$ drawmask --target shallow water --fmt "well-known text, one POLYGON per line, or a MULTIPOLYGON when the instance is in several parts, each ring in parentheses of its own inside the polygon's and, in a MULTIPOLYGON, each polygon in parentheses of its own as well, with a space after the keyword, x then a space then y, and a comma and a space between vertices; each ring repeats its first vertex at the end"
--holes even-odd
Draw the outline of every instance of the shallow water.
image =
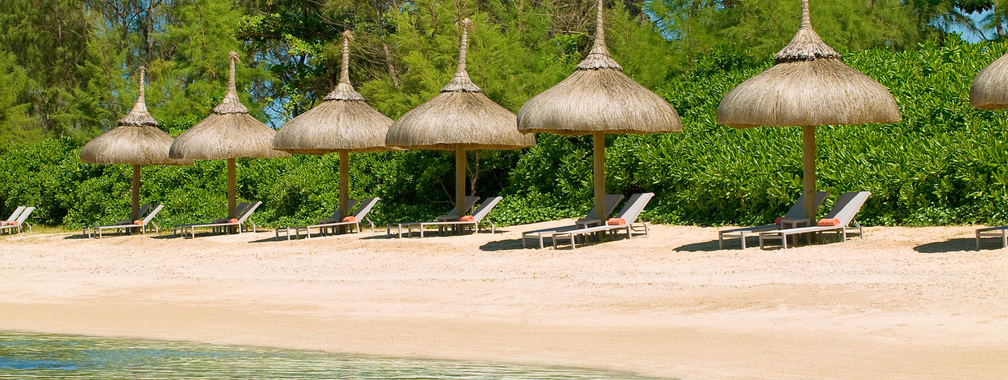
POLYGON ((513 379, 646 379, 628 374, 579 369, 395 358, 386 358, 318 352, 264 348, 77 336, 32 334, 0 331, 0 378, 96 378, 105 379, 118 378, 139 379, 158 378, 315 379, 513 379))

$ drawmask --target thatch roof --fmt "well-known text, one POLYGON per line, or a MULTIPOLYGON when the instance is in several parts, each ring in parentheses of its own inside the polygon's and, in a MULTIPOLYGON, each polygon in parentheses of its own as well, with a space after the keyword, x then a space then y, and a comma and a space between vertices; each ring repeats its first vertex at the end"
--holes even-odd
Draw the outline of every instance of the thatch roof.
POLYGON ((389 150, 385 143, 385 137, 393 121, 368 105, 360 94, 355 91, 349 81, 349 43, 353 40, 350 31, 344 31, 343 36, 342 69, 339 82, 335 89, 326 96, 322 103, 286 123, 277 133, 273 143, 274 149, 295 153, 318 154, 339 151, 365 152, 389 150))
POLYGON ((1005 54, 981 70, 977 75, 972 83, 969 94, 971 106, 978 108, 991 110, 996 109, 1008 108, 1008 54, 1005 54))
POLYGON ((887 89, 875 80, 844 64, 837 52, 823 42, 811 25, 807 0, 803 0, 801 26, 791 42, 775 55, 775 65, 738 85, 723 98, 717 110, 717 122, 737 128, 745 128, 763 125, 780 126, 845 125, 869 123, 895 123, 901 120, 898 105, 887 89))
POLYGON ((89 141, 81 150, 80 157, 83 162, 98 164, 162 165, 192 165, 192 160, 175 160, 168 157, 169 149, 174 139, 157 127, 158 123, 149 113, 145 105, 144 88, 144 80, 145 68, 140 66, 140 74, 138 96, 136 103, 130 112, 118 122, 118 127, 111 130, 89 141))
POLYGON ((518 129, 522 132, 545 132, 567 135, 579 135, 599 133, 652 133, 677 132, 682 130, 680 117, 667 101, 622 73, 622 67, 612 59, 605 44, 603 18, 603 0, 598 0, 596 35, 592 49, 572 75, 549 89, 537 95, 524 104, 518 114, 518 129))
POLYGON ((235 63, 238 59, 237 52, 229 52, 230 66, 228 87, 225 96, 219 105, 215 107, 210 115, 180 135, 171 146, 169 156, 175 158, 202 159, 225 159, 245 157, 254 158, 265 158, 287 156, 287 153, 273 149, 273 139, 276 132, 250 115, 248 110, 240 101, 237 95, 235 80, 235 63))
POLYGON ((450 82, 444 86, 434 98, 409 111, 391 125, 385 139, 386 145, 410 149, 436 149, 440 150, 471 149, 517 149, 535 145, 534 135, 523 135, 515 128, 516 118, 514 114, 486 97, 478 86, 471 81, 466 70, 467 30, 473 24, 468 18, 462 21, 462 36, 457 70, 450 82))

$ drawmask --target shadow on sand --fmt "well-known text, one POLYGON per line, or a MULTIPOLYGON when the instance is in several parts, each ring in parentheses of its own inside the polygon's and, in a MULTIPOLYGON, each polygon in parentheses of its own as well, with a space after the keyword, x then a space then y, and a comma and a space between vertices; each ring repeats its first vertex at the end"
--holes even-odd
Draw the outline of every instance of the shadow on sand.
MULTIPOLYGON (((913 248, 916 251, 922 253, 942 253, 977 250, 975 238, 956 238, 940 242, 935 242, 919 245, 913 248)), ((981 250, 989 250, 1002 249, 999 239, 981 239, 981 250)))
MULTIPOLYGON (((711 241, 695 243, 685 245, 675 248, 674 251, 681 252, 702 252, 716 251, 720 250, 719 245, 717 240, 713 240, 711 241)), ((726 244, 725 250, 737 250, 741 249, 741 245, 737 243, 732 244, 726 244)), ((756 246, 758 247, 758 242, 756 246)))
MULTIPOLYGON (((152 238, 159 238, 164 235, 150 231, 146 234, 136 233, 129 233, 108 231, 103 233, 100 238, 110 238, 130 236, 149 236, 152 238)), ((93 239, 97 240, 100 239, 98 233, 93 233, 92 237, 88 237, 85 233, 78 233, 76 232, 71 234, 64 237, 63 239, 68 240, 72 240, 93 239)))
MULTIPOLYGON (((489 242, 479 247, 480 250, 485 251, 497 251, 514 250, 518 250, 527 249, 522 246, 522 239, 509 239, 505 240, 501 240, 489 242)), ((531 247, 528 249, 537 249, 537 247, 531 247)))

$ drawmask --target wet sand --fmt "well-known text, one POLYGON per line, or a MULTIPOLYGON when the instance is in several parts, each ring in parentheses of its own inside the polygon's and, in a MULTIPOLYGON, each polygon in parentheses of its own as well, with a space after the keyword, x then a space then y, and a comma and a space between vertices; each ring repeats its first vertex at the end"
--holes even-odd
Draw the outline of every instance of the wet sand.
MULTIPOLYGON (((504 228, 496 234, 398 239, 370 233, 299 240, 274 240, 272 231, 185 239, 162 235, 107 237, 98 241, 70 234, 30 234, 0 237, 0 330, 127 337, 295 348, 378 355, 504 362, 598 368, 665 377, 702 378, 995 378, 1008 373, 1008 260, 1003 249, 974 250, 973 227, 868 228, 864 239, 781 250, 717 249, 717 228, 653 225, 650 238, 614 241, 575 249, 522 249, 521 231, 565 224, 570 220, 504 228)), ((998 247, 997 239, 989 239, 984 247, 998 247)))

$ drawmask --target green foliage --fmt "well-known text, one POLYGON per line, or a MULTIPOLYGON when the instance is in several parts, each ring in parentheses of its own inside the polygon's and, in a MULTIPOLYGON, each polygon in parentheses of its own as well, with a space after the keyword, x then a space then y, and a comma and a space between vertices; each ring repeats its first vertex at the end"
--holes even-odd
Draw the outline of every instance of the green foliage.
POLYGON ((14 53, 15 64, 25 71, 27 78, 19 87, 2 89, 15 93, 18 98, 31 103, 34 127, 54 136, 68 136, 88 127, 78 120, 79 116, 74 109, 76 101, 74 90, 82 85, 84 76, 81 71, 82 63, 90 59, 87 50, 92 19, 83 3, 75 0, 12 0, 4 2, 4 12, 0 12, 0 51, 14 53))
MULTIPOLYGON (((0 145, 0 151, 11 145, 17 145, 41 139, 41 130, 33 127, 37 122, 30 112, 31 105, 30 100, 13 91, 0 91, 0 145)), ((23 67, 15 65, 16 57, 12 54, 0 50, 0 67, 5 68, 0 70, 0 88, 7 89, 24 88, 30 80, 23 67)))
POLYGON ((253 115, 264 119, 263 105, 273 101, 269 96, 258 91, 260 84, 272 79, 266 68, 258 64, 254 57, 241 53, 243 49, 235 34, 242 17, 242 10, 236 9, 230 0, 188 0, 171 9, 170 16, 178 22, 166 26, 164 33, 157 36, 161 44, 171 47, 169 55, 150 63, 150 83, 147 91, 148 106, 156 119, 163 122, 176 123, 173 119, 200 120, 223 98, 229 69, 228 51, 239 51, 241 62, 236 65, 238 95, 253 115))
MULTIPOLYGON (((746 52, 746 58, 757 63, 770 58, 788 42, 799 27, 801 10, 799 1, 786 0, 654 0, 646 2, 645 8, 665 35, 675 43, 678 50, 691 60, 719 44, 726 43, 739 50, 746 52)), ((894 0, 871 1, 855 0, 814 1, 810 6, 812 24, 825 42, 838 49, 849 50, 861 50, 870 48, 911 49, 921 38, 923 26, 918 25, 918 15, 907 2, 894 0)), ((928 22, 932 20, 929 16, 924 18, 928 22)))
MULTIPOLYGON (((226 0, 140 1, 10 0, 0 22, 0 116, 0 211, 22 204, 36 205, 35 223, 73 227, 113 222, 127 216, 130 199, 130 166, 81 164, 78 153, 86 138, 113 127, 135 100, 137 66, 148 65, 147 105, 164 130, 175 137, 202 119, 224 94, 228 50, 240 51, 239 94, 256 116, 275 125, 306 110, 333 87, 339 68, 340 32, 353 29, 356 41, 351 49, 351 80, 376 109, 395 118, 434 96, 456 70, 461 18, 472 17, 468 73, 490 98, 512 111, 570 74, 589 47, 594 31, 594 2, 577 0, 308 2, 297 0, 226 0)), ((797 25, 798 8, 793 1, 644 1, 626 1, 605 10, 609 49, 631 77, 665 97, 683 117, 684 131, 676 134, 607 136, 606 177, 609 193, 656 192, 644 218, 659 222, 709 225, 765 222, 783 213, 801 190, 801 141, 798 128, 757 128, 737 130, 715 124, 715 110, 725 92, 770 66, 769 57, 789 40, 797 25)), ((932 21, 960 22, 963 10, 989 9, 994 2, 937 0, 861 2, 846 0, 814 4, 813 21, 824 39, 845 54, 847 64, 887 85, 900 105, 904 121, 891 125, 818 127, 818 187, 834 194, 861 189, 874 192, 859 219, 868 224, 929 225, 1008 222, 1008 159, 1004 113, 971 109, 967 97, 970 81, 980 69, 1008 50, 1004 43, 964 44, 955 39, 917 44, 926 36, 935 36, 932 21)), ((592 205, 592 138, 540 134, 537 147, 515 151, 468 152, 471 193, 506 197, 489 218, 504 225, 583 215, 592 205)), ((351 198, 382 197, 370 216, 376 223, 430 219, 453 208, 454 160, 452 152, 408 151, 350 155, 351 198)), ((238 198, 265 202, 252 219, 259 225, 295 225, 328 217, 337 206, 338 155, 329 155, 238 161, 238 198)), ((142 201, 166 204, 157 222, 162 226, 220 218, 226 209, 225 161, 200 162, 190 167, 143 167, 142 201)), ((990 27, 1000 28, 1004 17, 995 12, 990 27)))
MULTIPOLYGON (((1003 113, 978 110, 969 107, 967 96, 972 79, 981 68, 1007 51, 1004 44, 974 45, 952 42, 942 48, 933 43, 897 53, 883 49, 846 54, 846 63, 887 85, 901 107, 903 122, 892 125, 828 126, 817 128, 817 187, 836 196, 842 192, 866 190, 874 192, 858 219, 869 224, 933 225, 960 223, 1006 223, 1005 163, 1003 113)), ((620 136, 616 143, 617 158, 608 161, 610 183, 621 180, 632 186, 655 190, 657 204, 644 215, 666 222, 712 224, 765 222, 782 213, 801 190, 801 129, 768 127, 738 130, 716 125, 714 118, 720 98, 731 88, 767 67, 737 66, 726 52, 715 52, 699 60, 695 70, 659 90, 683 116, 684 133, 664 136, 620 136)))

